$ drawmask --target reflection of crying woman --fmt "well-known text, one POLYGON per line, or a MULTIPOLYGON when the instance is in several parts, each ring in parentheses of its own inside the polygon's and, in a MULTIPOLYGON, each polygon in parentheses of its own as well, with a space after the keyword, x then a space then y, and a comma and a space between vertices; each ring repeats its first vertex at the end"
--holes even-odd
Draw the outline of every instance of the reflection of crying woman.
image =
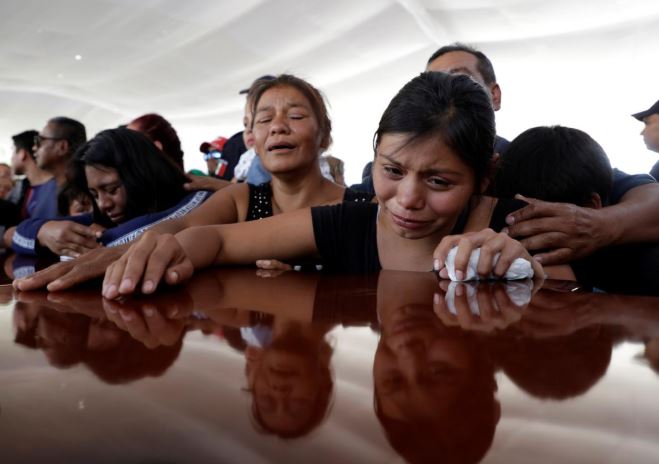
POLYGON ((408 462, 478 462, 491 446, 500 414, 500 403, 495 399, 496 385, 492 363, 474 334, 445 326, 433 311, 432 300, 437 283, 432 276, 381 273, 378 288, 378 313, 381 325, 381 336, 374 359, 374 409, 390 444, 408 462))
POLYGON ((266 433, 271 433, 283 438, 294 438, 306 435, 320 424, 329 410, 333 387, 333 381, 330 363, 333 350, 326 338, 327 326, 312 325, 276 318, 270 327, 261 325, 241 331, 247 344, 245 351, 246 361, 246 374, 250 393, 252 394, 252 418, 257 428, 266 433))

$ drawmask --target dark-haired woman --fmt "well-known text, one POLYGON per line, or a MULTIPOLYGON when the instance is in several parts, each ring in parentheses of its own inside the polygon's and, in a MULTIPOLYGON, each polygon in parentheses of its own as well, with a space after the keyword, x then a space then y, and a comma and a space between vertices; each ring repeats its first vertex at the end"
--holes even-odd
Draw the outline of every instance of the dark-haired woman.
POLYGON ((129 242, 156 223, 187 214, 209 197, 210 193, 205 191, 187 193, 183 186, 187 179, 183 172, 160 152, 158 148, 144 135, 132 130, 120 128, 102 131, 78 150, 72 164, 70 184, 78 191, 87 192, 95 199, 94 213, 56 220, 31 219, 21 222, 14 235, 12 247, 16 252, 26 254, 38 254, 40 247, 46 247, 58 255, 75 256, 102 245, 114 246, 129 242))
MULTIPOLYGON (((452 76, 440 73, 424 73, 404 86, 385 111, 376 134, 373 176, 378 204, 345 202, 339 205, 308 208, 251 223, 189 228, 173 236, 145 234, 134 246, 129 261, 127 254, 107 269, 103 288, 104 296, 112 299, 139 289, 145 293, 153 292, 161 279, 172 285, 190 277, 194 270, 216 264, 249 263, 264 256, 285 260, 303 256, 320 256, 326 268, 350 272, 376 271, 382 269, 418 271, 440 270, 440 277, 449 277, 445 264, 449 249, 458 245, 455 267, 458 281, 464 277, 472 250, 482 248, 476 270, 480 276, 503 276, 516 258, 529 260, 536 274, 544 275, 542 268, 517 241, 488 227, 501 230, 507 213, 523 204, 499 203, 481 195, 488 185, 493 158, 494 134, 494 116, 488 96, 478 84, 466 76, 452 76)), ((294 149, 287 137, 285 120, 299 114, 291 103, 281 104, 281 111, 276 105, 287 100, 274 93, 272 101, 256 100, 254 119, 255 135, 261 130, 267 131, 264 161, 274 168, 284 167, 291 159, 286 154, 294 149)))

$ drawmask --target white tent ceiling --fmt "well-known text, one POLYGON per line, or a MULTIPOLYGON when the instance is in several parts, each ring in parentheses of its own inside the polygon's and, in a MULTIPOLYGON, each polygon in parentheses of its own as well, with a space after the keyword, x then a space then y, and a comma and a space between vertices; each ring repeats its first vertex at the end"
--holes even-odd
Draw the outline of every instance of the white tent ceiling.
POLYGON ((0 10, 0 160, 9 159, 10 135, 29 128, 40 129, 49 117, 65 114, 86 123, 90 135, 104 128, 116 126, 146 112, 160 112, 175 125, 183 141, 188 169, 203 165, 196 147, 203 140, 240 131, 244 99, 236 93, 260 75, 289 72, 305 77, 324 91, 330 102, 335 129, 333 153, 346 161, 348 181, 356 181, 364 163, 371 157, 371 138, 382 110, 401 85, 422 70, 429 55, 440 46, 458 40, 478 46, 493 60, 503 92, 502 110, 497 114, 499 133, 509 138, 534 125, 559 123, 585 129, 605 146, 614 164, 631 171, 647 170, 654 160, 646 151, 638 134, 642 126, 628 115, 647 108, 659 97, 659 3, 655 0, 338 0, 183 0, 57 0, 2 0, 0 10))

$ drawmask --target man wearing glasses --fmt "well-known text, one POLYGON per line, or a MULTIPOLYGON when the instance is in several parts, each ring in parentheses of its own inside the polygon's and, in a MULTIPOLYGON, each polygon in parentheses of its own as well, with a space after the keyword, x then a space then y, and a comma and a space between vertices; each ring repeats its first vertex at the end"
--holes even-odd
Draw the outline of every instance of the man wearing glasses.
MULTIPOLYGON (((41 132, 34 136, 33 144, 34 158, 37 167, 48 176, 44 182, 32 184, 24 203, 23 218, 59 218, 57 197, 59 192, 66 182, 66 171, 68 163, 77 149, 86 142, 86 133, 85 126, 78 121, 65 117, 55 117, 48 122, 41 132)), ((6 246, 11 246, 12 241, 19 241, 24 238, 15 233, 15 226, 4 232, 4 241, 6 246)))
POLYGON ((34 139, 39 133, 35 130, 28 130, 12 136, 14 148, 11 160, 12 169, 16 175, 21 175, 26 176, 22 181, 18 182, 12 193, 11 201, 19 206, 21 213, 21 219, 25 219, 29 217, 27 210, 27 205, 31 195, 32 187, 44 184, 53 177, 51 174, 39 168, 36 163, 34 156, 34 139))
POLYGON ((27 208, 29 217, 54 218, 58 216, 57 205, 57 191, 62 188, 66 182, 66 171, 68 163, 77 149, 86 142, 86 130, 83 124, 73 119, 65 117, 57 117, 50 120, 38 135, 34 139, 35 159, 38 167, 53 176, 50 180, 38 186, 33 186, 32 195, 28 202, 27 208))

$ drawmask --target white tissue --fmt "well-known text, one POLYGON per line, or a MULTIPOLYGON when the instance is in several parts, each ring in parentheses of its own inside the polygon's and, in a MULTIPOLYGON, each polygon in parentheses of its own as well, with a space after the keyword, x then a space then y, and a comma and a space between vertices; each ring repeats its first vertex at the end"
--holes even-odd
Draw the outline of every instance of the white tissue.
MULTIPOLYGON (((505 275, 499 278, 505 280, 516 280, 532 278, 534 274, 531 264, 528 260, 522 258, 518 258, 513 261, 505 275)), ((480 248, 477 248, 472 251, 463 281, 481 280, 476 270, 480 255, 480 248)), ((450 251, 447 257, 445 267, 446 265, 450 280, 455 281, 460 281, 455 274, 455 257, 458 248, 454 247, 450 251)), ((494 257, 493 262, 493 266, 495 266, 501 254, 497 253, 494 257)), ((487 279, 499 279, 491 273, 487 279)))
MULTIPOLYGON (((454 281, 450 283, 445 296, 445 301, 449 310, 452 314, 457 315, 457 308, 455 304, 455 292, 458 285, 462 285, 466 293, 467 301, 472 315, 480 316, 480 310, 477 295, 478 285, 486 285, 475 283, 459 283, 454 281)), ((504 284, 505 291, 513 304, 519 308, 522 309, 530 303, 532 295, 533 283, 531 280, 516 282, 509 282, 504 284)), ((497 304, 491 305, 498 310, 497 304)))

